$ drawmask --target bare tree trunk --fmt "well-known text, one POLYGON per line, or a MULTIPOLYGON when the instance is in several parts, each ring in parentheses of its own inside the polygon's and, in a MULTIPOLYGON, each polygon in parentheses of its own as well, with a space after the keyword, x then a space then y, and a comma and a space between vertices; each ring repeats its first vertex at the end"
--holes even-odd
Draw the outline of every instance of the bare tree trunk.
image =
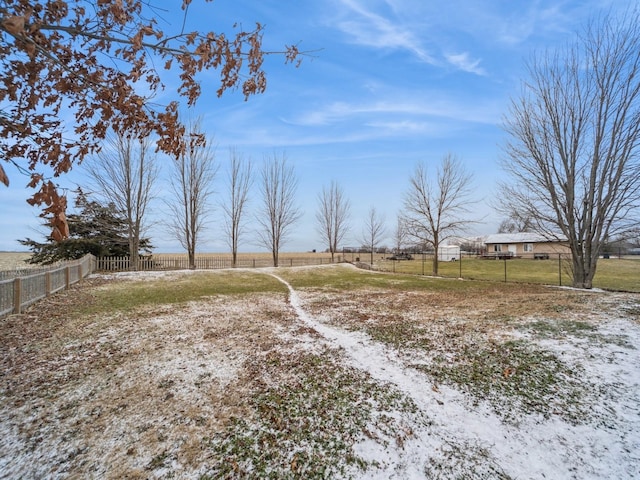
POLYGON ((407 234, 425 245, 431 245, 434 249, 434 255, 432 267, 433 274, 437 275, 439 270, 438 249, 441 243, 452 236, 461 234, 474 222, 463 216, 468 213, 468 207, 470 203, 471 177, 462 164, 455 156, 448 154, 443 158, 434 178, 429 178, 426 167, 423 163, 418 164, 410 180, 410 186, 404 201, 407 234))
POLYGON ((370 250, 370 262, 373 267, 374 260, 374 252, 375 250, 386 234, 386 230, 384 224, 384 218, 380 216, 374 207, 370 207, 363 229, 361 242, 370 250))
POLYGON ((280 160, 275 155, 272 159, 266 158, 261 171, 261 186, 263 205, 257 217, 257 221, 261 228, 258 232, 261 244, 271 251, 274 267, 278 267, 279 252, 286 239, 287 235, 294 224, 301 217, 301 212, 295 205, 295 195, 297 187, 297 181, 293 168, 287 164, 284 154, 280 160))
POLYGON ((318 197, 318 210, 316 214, 317 226, 319 232, 328 245, 331 256, 332 264, 339 244, 344 237, 347 231, 347 223, 350 207, 349 202, 345 197, 342 188, 338 185, 336 181, 332 181, 329 187, 324 187, 321 193, 318 197))
POLYGON ((396 228, 394 232, 394 237, 395 249, 396 253, 400 253, 404 247, 407 235, 407 222, 406 218, 402 215, 398 215, 397 220, 396 228))
POLYGON ((227 178, 227 198, 223 201, 222 206, 225 217, 225 229, 232 256, 232 266, 237 267, 237 256, 240 236, 242 233, 242 221, 244 217, 249 191, 253 182, 252 173, 252 164, 250 160, 245 161, 234 149, 230 149, 230 166, 227 178))
POLYGON ((113 203, 125 216, 127 223, 127 229, 131 270, 138 270, 141 239, 144 231, 144 226, 147 210, 153 197, 153 189, 158 176, 158 168, 155 162, 155 157, 150 154, 150 145, 148 139, 137 139, 125 133, 115 133, 108 137, 106 145, 96 156, 91 158, 87 164, 89 174, 99 194, 109 202, 113 203))
POLYGON ((190 269, 196 269, 195 258, 197 246, 204 227, 206 219, 212 210, 208 202, 213 193, 212 186, 217 170, 215 163, 215 156, 208 140, 200 132, 200 121, 191 122, 186 134, 188 147, 182 156, 175 159, 174 166, 174 174, 171 181, 171 188, 174 194, 173 199, 168 205, 173 214, 169 227, 175 237, 186 250, 190 269))
POLYGON ((433 236, 433 240, 434 256, 432 262, 432 269, 433 275, 438 275, 439 267, 439 256, 438 254, 440 243, 437 233, 433 236))

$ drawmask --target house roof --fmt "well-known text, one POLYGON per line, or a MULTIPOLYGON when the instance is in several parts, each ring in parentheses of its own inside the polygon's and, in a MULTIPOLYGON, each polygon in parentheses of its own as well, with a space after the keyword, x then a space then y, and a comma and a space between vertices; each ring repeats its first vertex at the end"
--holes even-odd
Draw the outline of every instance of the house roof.
POLYGON ((488 235, 485 240, 485 244, 504 244, 527 243, 537 243, 560 242, 566 242, 567 238, 561 234, 542 234, 530 232, 522 232, 518 233, 508 233, 488 235))

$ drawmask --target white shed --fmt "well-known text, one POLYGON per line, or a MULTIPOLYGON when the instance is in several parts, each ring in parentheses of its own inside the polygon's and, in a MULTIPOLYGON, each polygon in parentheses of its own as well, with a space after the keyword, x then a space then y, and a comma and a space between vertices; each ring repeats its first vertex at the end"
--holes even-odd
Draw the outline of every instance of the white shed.
POLYGON ((446 245, 438 247, 438 261, 460 261, 460 247, 455 245, 446 245))

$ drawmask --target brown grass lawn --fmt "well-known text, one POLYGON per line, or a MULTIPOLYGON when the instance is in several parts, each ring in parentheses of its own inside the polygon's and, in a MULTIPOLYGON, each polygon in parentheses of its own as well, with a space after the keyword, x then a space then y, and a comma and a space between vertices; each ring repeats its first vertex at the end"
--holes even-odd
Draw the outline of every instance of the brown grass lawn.
MULTIPOLYGON (((13 478, 336 478, 381 467, 355 453, 352 446, 364 438, 382 442, 399 452, 429 421, 410 399, 344 362, 344 353, 296 318, 283 284, 263 273, 237 271, 106 277, 96 276, 32 306, 27 312, 0 320, 1 381, 0 386, 0 471, 13 478)), ((526 285, 501 285, 376 274, 343 267, 282 269, 277 272, 300 292, 309 313, 340 329, 364 332, 374 341, 397 350, 411 367, 427 375, 435 392, 445 384, 478 401, 486 401, 504 424, 516 425, 526 414, 569 424, 592 425, 590 404, 611 391, 594 389, 581 367, 574 372, 552 354, 525 342, 529 337, 597 345, 618 342, 624 351, 626 339, 599 335, 597 326, 611 315, 626 316, 637 324, 639 311, 635 297, 609 296, 526 285)), ((504 478, 501 463, 470 440, 444 452, 442 462, 428 466, 441 478, 459 477, 472 478, 504 478)), ((607 415, 593 424, 617 425, 607 415)), ((577 472, 591 471, 578 463, 577 472)))

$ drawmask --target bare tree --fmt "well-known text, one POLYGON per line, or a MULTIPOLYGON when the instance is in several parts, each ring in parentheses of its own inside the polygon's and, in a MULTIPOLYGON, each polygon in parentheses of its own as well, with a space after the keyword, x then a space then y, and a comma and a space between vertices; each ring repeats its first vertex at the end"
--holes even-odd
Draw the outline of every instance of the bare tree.
POLYGON ((379 214, 373 205, 369 210, 365 220, 361 238, 361 242, 370 252, 370 262, 373 266, 373 258, 375 250, 386 235, 386 228, 384 224, 385 220, 384 217, 379 214))
POLYGON ((318 210, 316 214, 317 225, 318 231, 323 238, 327 242, 331 255, 331 261, 334 262, 334 256, 338 248, 338 244, 342 241, 347 232, 350 204, 339 184, 334 179, 328 187, 324 187, 321 193, 318 197, 318 210))
POLYGON ((257 217, 257 221, 261 228, 258 232, 260 244, 271 251, 274 265, 278 266, 279 250, 286 240, 287 235, 292 227, 302 214, 295 204, 295 195, 298 183, 293 167, 288 164, 285 154, 280 159, 275 155, 271 158, 266 158, 261 171, 260 182, 263 205, 257 217))
POLYGON ((590 289, 605 239, 624 232, 637 223, 637 215, 640 196, 640 160, 638 146, 640 138, 640 19, 637 12, 628 12, 622 20, 608 16, 590 23, 576 41, 562 50, 533 57, 528 66, 530 78, 524 84, 521 96, 513 100, 505 127, 511 138, 505 148, 504 169, 510 174, 510 180, 501 185, 504 199, 525 215, 535 219, 537 231, 544 234, 562 233, 568 240, 572 256, 573 286, 590 289))
POLYGON ((410 180, 410 186, 404 201, 407 230, 409 235, 424 245, 431 245, 435 251, 432 266, 433 274, 438 275, 438 248, 444 240, 464 232, 472 221, 464 216, 469 213, 468 206, 471 201, 471 176, 466 171, 462 163, 452 154, 447 154, 443 158, 434 178, 430 178, 425 163, 418 163, 410 180))
POLYGON ((141 139, 122 133, 112 133, 107 138, 105 147, 87 161, 87 170, 97 194, 109 203, 113 203, 125 215, 127 226, 127 234, 129 243, 130 269, 138 270, 140 247, 140 241, 146 226, 146 213, 154 194, 153 189, 158 177, 159 171, 155 156, 151 150, 150 142, 146 139, 141 139))
POLYGON ((225 219, 225 223, 224 227, 232 254, 232 264, 234 268, 237 264, 237 255, 240 236, 242 232, 242 221, 245 214, 245 210, 248 199, 248 194, 253 182, 251 160, 246 160, 234 149, 230 149, 230 165, 227 178, 227 195, 226 200, 222 203, 225 219))
POLYGON ((189 268, 195 269, 195 254, 198 243, 207 218, 212 210, 209 200, 214 193, 212 185, 218 169, 215 160, 215 155, 211 145, 212 139, 204 138, 200 132, 200 121, 198 120, 189 124, 189 129, 185 134, 185 144, 189 146, 173 163, 174 170, 170 183, 173 198, 166 202, 173 215, 169 220, 169 228, 175 238, 187 252, 189 268))
POLYGON ((407 223, 407 219, 402 215, 398 215, 397 219, 396 228, 394 232, 394 236, 395 250, 399 254, 403 248, 406 242, 408 236, 407 223))
MULTIPOLYGON (((517 211, 513 210, 513 205, 509 203, 506 207, 508 208, 508 216, 500 224, 498 231, 498 233, 508 233, 531 232, 535 230, 535 223, 534 219, 523 214, 517 211)), ((504 211, 504 205, 501 209, 504 211)))
POLYGON ((640 248, 640 226, 637 227, 632 229, 628 232, 627 236, 627 240, 633 248, 640 248))

